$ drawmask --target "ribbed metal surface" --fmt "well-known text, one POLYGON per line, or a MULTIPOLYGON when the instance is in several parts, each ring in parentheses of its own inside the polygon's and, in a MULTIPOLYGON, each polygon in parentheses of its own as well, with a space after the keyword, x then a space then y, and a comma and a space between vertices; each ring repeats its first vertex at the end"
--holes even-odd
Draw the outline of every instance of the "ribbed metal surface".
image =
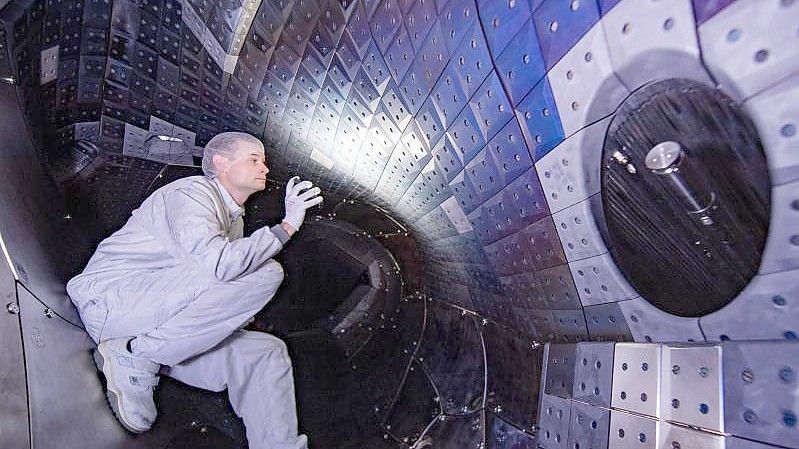
MULTIPOLYGON (((792 273, 799 267, 795 223, 797 207, 796 108, 796 2, 751 0, 643 2, 636 0, 277 0, 216 2, 205 0, 64 0, 56 2, 15 2, 4 8, 8 45, 2 44, 2 77, 13 75, 21 111, 12 101, 14 124, 27 119, 34 143, 25 156, 38 156, 68 193, 66 212, 81 222, 93 242, 115 229, 153 188, 196 171, 202 145, 221 130, 245 130, 268 142, 268 160, 275 182, 265 194, 277 198, 275 211, 260 204, 248 210, 248 230, 279 214, 280 182, 298 173, 323 187, 326 200, 320 216, 354 221, 364 240, 375 238, 396 257, 408 299, 430 307, 422 314, 405 311, 348 322, 348 337, 318 340, 338 349, 352 343, 353 351, 330 352, 319 361, 351 364, 337 384, 336 428, 350 435, 340 447, 407 447, 412 440, 435 447, 498 447, 529 444, 538 404, 523 403, 519 398, 533 398, 540 372, 521 369, 510 361, 541 343, 590 340, 681 341, 795 337, 798 332, 792 273), (609 227, 602 214, 602 148, 610 122, 619 120, 619 106, 630 93, 656 80, 685 78, 725 93, 753 120, 766 157, 771 204, 762 263, 751 284, 739 277, 735 290, 724 283, 747 270, 730 269, 699 287, 715 292, 727 285, 729 305, 700 319, 695 316, 723 305, 717 300, 681 317, 674 315, 695 290, 673 302, 640 289, 625 266, 652 268, 651 257, 678 262, 670 252, 630 253, 630 263, 620 263, 612 233, 633 230, 627 223, 609 227), (99 146, 97 157, 73 151, 79 139, 99 146), (371 210, 393 223, 385 228, 358 217, 371 210)), ((36 235, 29 232, 61 205, 12 201, 2 225, 21 223, 12 242, 61 242, 50 218, 36 235)), ((594 405, 570 407, 570 419, 549 424, 575 429, 545 444, 560 446, 598 442, 579 417, 609 415, 594 405)), ((686 448, 696 435, 663 425, 650 435, 651 422, 613 412, 598 428, 607 430, 615 420, 646 431, 648 445, 669 434, 686 448)), ((52 192, 50 185, 9 175, 1 193, 12 200, 28 198, 19 191, 52 192)), ((24 258, 18 249, 14 260, 32 280, 48 278, 53 265, 43 258, 24 258)), ((695 124, 721 122, 720 108, 693 104, 695 124)), ((731 146, 742 128, 724 122, 710 143, 731 146)), ((712 183, 735 164, 713 159, 712 183)), ((713 266, 693 260, 697 279, 710 279, 713 266)), ((176 434, 170 448, 194 440, 196 429, 176 434)), ((674 91, 670 101, 689 103, 690 93, 674 91)), ((647 131, 673 126, 661 117, 647 131)), ((308 376, 306 394, 323 384, 308 376)), ((588 384, 600 373, 579 372, 588 384)), ((644 120, 648 114, 635 110, 630 120, 644 120)), ((658 203, 656 194, 634 204, 658 203)), ((20 139, 21 124, 8 134, 20 139)), ((769 417, 767 426, 786 426, 769 417)), ((73 263, 82 257, 66 250, 73 263)), ((336 433, 317 433, 323 441, 336 433)))

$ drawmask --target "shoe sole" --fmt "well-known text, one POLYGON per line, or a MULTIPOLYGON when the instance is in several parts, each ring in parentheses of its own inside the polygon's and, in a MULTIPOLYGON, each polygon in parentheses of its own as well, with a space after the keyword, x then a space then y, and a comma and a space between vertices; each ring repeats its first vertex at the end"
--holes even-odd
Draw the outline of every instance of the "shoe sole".
POLYGON ((123 410, 122 403, 122 397, 117 387, 113 382, 108 380, 113 378, 112 376, 113 364, 104 364, 104 357, 98 347, 93 353, 93 359, 98 369, 106 381, 106 400, 114 415, 118 422, 127 430, 135 434, 140 434, 150 429, 148 428, 142 429, 127 423, 121 411, 123 410), (108 370, 106 373, 106 366, 108 370))

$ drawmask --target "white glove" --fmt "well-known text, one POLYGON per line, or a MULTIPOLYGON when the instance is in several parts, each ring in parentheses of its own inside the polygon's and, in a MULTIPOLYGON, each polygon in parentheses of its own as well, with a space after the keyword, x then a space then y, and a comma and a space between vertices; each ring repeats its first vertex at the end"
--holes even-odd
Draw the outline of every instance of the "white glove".
POLYGON ((286 214, 284 220, 296 230, 298 230, 304 221, 306 210, 322 202, 324 198, 317 196, 321 191, 318 187, 310 188, 314 185, 309 181, 297 182, 301 179, 296 175, 295 177, 290 178, 286 186, 285 207, 286 214), (309 189, 302 193, 299 193, 305 189, 309 189))

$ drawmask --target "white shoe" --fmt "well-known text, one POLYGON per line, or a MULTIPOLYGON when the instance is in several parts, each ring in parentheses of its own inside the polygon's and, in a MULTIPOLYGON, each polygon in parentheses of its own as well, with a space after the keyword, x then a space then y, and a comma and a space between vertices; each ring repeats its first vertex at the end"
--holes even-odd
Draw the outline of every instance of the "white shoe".
POLYGON ((120 423, 127 429, 134 433, 141 433, 147 431, 152 425, 155 420, 157 412, 153 398, 153 392, 159 381, 158 373, 160 365, 144 358, 134 356, 127 348, 128 337, 102 341, 94 352, 94 359, 98 368, 106 378, 107 388, 106 394, 109 404, 120 423))

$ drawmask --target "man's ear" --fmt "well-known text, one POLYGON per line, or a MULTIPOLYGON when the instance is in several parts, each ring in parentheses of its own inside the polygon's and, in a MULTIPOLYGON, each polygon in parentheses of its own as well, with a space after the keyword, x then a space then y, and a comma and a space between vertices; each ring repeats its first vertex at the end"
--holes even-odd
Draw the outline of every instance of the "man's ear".
POLYGON ((212 159, 213 164, 216 170, 217 174, 224 172, 227 168, 229 161, 223 155, 215 154, 212 159))

